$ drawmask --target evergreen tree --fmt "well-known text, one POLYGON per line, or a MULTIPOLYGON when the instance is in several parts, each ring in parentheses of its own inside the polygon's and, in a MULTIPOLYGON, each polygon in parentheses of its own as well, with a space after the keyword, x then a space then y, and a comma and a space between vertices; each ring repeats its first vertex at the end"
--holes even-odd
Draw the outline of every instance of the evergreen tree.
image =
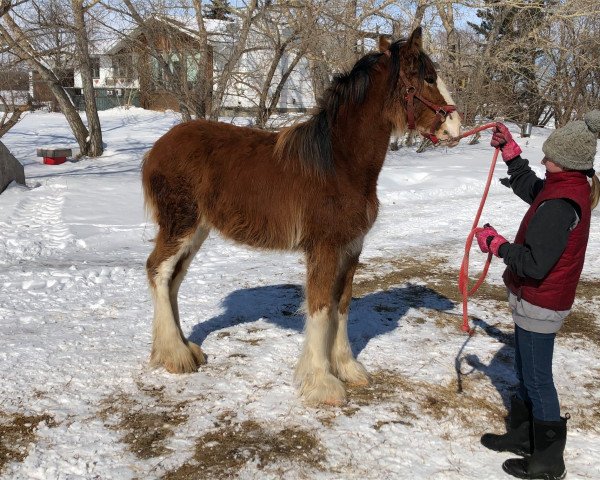
POLYGON ((226 20, 230 20, 230 6, 228 0, 212 0, 208 6, 204 15, 208 19, 226 20))
POLYGON ((547 105, 547 100, 540 96, 537 74, 537 64, 543 52, 536 44, 530 34, 544 22, 547 8, 556 0, 525 0, 519 4, 518 8, 509 4, 502 4, 494 0, 486 0, 487 8, 478 10, 477 15, 481 20, 480 24, 469 22, 470 26, 485 39, 485 43, 493 42, 494 46, 494 63, 487 67, 487 83, 492 89, 495 84, 496 90, 505 92, 505 96, 495 98, 495 114, 507 116, 511 120, 536 124, 547 105))

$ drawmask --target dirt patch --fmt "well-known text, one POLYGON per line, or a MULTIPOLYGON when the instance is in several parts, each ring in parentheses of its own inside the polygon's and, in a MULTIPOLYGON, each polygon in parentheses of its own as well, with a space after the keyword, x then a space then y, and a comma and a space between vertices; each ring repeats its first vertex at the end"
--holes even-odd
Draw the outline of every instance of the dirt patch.
POLYGON ((586 301, 589 301, 594 299, 600 297, 600 280, 594 279, 581 279, 578 285, 577 290, 577 297, 586 301))
POLYGON ((0 474, 7 464, 14 461, 19 462, 23 461, 27 455, 27 448, 30 443, 35 441, 36 435, 35 431, 39 424, 43 422, 50 427, 57 425, 51 416, 46 414, 42 415, 7 414, 0 411, 0 474))
POLYGON ((238 339, 238 341, 254 346, 260 345, 263 339, 238 339))
POLYGON ((247 358, 248 356, 248 355, 240 353, 234 353, 229 355, 228 354, 228 358, 247 358))
MULTIPOLYGON (((355 294, 360 297, 379 290, 384 290, 416 280, 424 282, 426 287, 434 291, 439 295, 456 302, 461 301, 461 297, 457 284, 459 274, 458 270, 448 265, 447 259, 439 256, 424 255, 418 260, 412 257, 401 259, 394 259, 378 258, 372 259, 366 264, 360 264, 353 290, 355 294), (380 273, 384 267, 386 271, 380 273)), ((506 301, 506 291, 504 287, 499 285, 494 285, 484 282, 477 292, 478 296, 485 299, 506 301)), ((414 294, 420 293, 416 288, 414 294)))
POLYGON ((574 308, 567 318, 560 331, 559 335, 563 335, 575 338, 581 338, 592 342, 596 345, 600 346, 600 323, 597 314, 592 312, 587 311, 580 308, 574 308))
POLYGON ((398 423, 410 425, 417 415, 423 413, 436 420, 447 419, 460 422, 464 427, 477 431, 481 429, 482 421, 493 424, 502 425, 506 412, 501 403, 487 401, 475 385, 465 386, 466 379, 462 379, 462 393, 458 393, 459 388, 456 380, 444 385, 412 380, 412 379, 395 371, 383 370, 372 375, 372 384, 366 387, 357 387, 348 389, 352 404, 347 407, 349 411, 343 410, 345 414, 352 415, 356 413, 355 404, 360 406, 378 403, 388 403, 395 405, 394 410, 399 418, 376 423, 373 427, 377 429, 388 423, 398 423))
POLYGON ((571 417, 568 425, 585 431, 600 433, 600 402, 597 401, 589 405, 579 406, 574 409, 569 409, 569 413, 571 417))
POLYGON ((264 328, 256 327, 249 327, 245 330, 250 334, 253 333, 262 332, 266 330, 264 328))
POLYGON ((600 318, 597 307, 600 296, 600 280, 582 279, 579 283, 576 294, 576 303, 561 329, 560 334, 575 338, 582 338, 592 342, 596 345, 600 346, 600 318))
POLYGON ((259 470, 265 469, 269 464, 283 462, 299 464, 312 469, 322 470, 322 464, 325 459, 325 452, 318 438, 311 432, 296 426, 289 426, 281 430, 273 430, 252 420, 248 420, 238 423, 231 420, 231 415, 222 415, 214 431, 207 433, 197 441, 193 459, 179 468, 166 474, 163 478, 167 480, 177 480, 195 478, 227 479, 236 477, 236 473, 246 464, 250 462, 255 463, 259 470))
MULTIPOLYGON (((450 267, 446 259, 438 256, 422 255, 418 261, 414 258, 398 259, 374 258, 366 264, 360 264, 354 287, 354 294, 359 297, 378 291, 409 284, 402 299, 409 307, 418 308, 423 306, 423 296, 434 294, 459 304, 462 300, 457 284, 459 273, 458 269, 450 267), (411 283, 417 281, 422 285, 411 283)), ((561 330, 561 335, 577 338, 583 338, 600 346, 600 318, 597 313, 597 301, 600 297, 600 280, 582 279, 577 287, 577 302, 561 330)), ((476 292, 476 299, 495 302, 493 309, 499 315, 509 318, 506 290, 503 285, 493 285, 485 281, 476 292)), ((440 311, 430 311, 427 316, 434 319, 438 328, 455 327, 460 324, 454 315, 440 311)), ((396 311, 398 307, 386 305, 376 305, 375 310, 380 313, 396 311)), ((479 272, 473 272, 471 278, 479 274, 479 272)), ((426 321, 415 319, 418 324, 426 321)))
POLYGON ((165 444, 167 439, 173 435, 175 427, 186 421, 188 417, 183 411, 187 405, 183 402, 177 403, 171 402, 164 397, 164 387, 152 387, 142 386, 140 396, 148 401, 143 403, 138 399, 121 393, 110 396, 102 402, 103 407, 98 414, 105 421, 105 425, 109 428, 123 433, 121 439, 136 456, 143 459, 157 457, 169 452, 165 444))

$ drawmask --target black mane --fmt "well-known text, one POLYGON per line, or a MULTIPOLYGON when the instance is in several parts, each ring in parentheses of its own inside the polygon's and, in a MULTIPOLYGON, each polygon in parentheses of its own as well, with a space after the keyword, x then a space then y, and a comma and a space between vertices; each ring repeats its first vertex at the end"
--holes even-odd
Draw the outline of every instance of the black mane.
MULTIPOLYGON (((367 54, 357 61, 350 72, 336 75, 333 79, 331 84, 317 104, 318 111, 308 120, 289 129, 281 138, 277 149, 283 161, 293 161, 294 157, 300 161, 305 171, 312 172, 322 175, 332 172, 334 167, 332 151, 331 128, 337 117, 341 105, 348 104, 360 105, 365 99, 371 84, 371 75, 376 65, 384 54, 377 52, 367 54)), ((390 53, 390 70, 388 75, 389 95, 393 96, 398 88, 398 78, 402 61, 401 54, 401 48, 406 44, 406 40, 402 39, 392 43, 389 49, 390 53)), ((419 83, 422 84, 424 77, 429 69, 435 70, 432 62, 426 54, 421 52, 418 58, 418 71, 419 83)))

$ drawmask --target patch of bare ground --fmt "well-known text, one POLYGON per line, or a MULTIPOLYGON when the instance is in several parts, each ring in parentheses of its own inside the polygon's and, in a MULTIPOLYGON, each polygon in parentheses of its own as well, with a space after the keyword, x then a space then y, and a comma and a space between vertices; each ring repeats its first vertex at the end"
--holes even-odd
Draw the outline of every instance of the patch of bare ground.
POLYGON ((579 283, 576 295, 577 300, 571 312, 560 331, 560 335, 563 335, 575 338, 581 338, 592 342, 596 345, 600 346, 600 315, 598 314, 597 301, 600 296, 600 280, 586 279, 582 279, 579 283))
POLYGON ((381 403, 388 403, 393 406, 399 418, 377 423, 373 427, 377 429, 388 423, 399 423, 411 425, 413 420, 421 413, 425 414, 436 420, 449 419, 453 421, 459 421, 464 427, 476 430, 481 429, 482 421, 492 424, 502 425, 506 412, 500 402, 487 400, 474 383, 465 385, 469 380, 462 379, 462 393, 458 393, 459 388, 456 379, 444 385, 414 380, 395 371, 382 370, 372 375, 372 383, 366 387, 355 387, 347 389, 352 403, 343 410, 345 414, 352 415, 356 413, 356 405, 360 406, 381 403))
MULTIPOLYGON (((417 280, 424 282, 426 286, 415 288, 411 296, 409 291, 409 304, 418 304, 418 296, 429 289, 441 296, 456 302, 461 301, 461 297, 457 284, 459 274, 458 270, 448 265, 447 259, 439 256, 425 255, 418 258, 410 257, 400 259, 394 258, 390 259, 380 258, 371 259, 367 264, 360 263, 353 289, 354 293, 359 297, 380 290, 385 290, 417 280)), ((506 292, 505 287, 484 282, 478 290, 477 295, 482 298, 491 300, 506 301, 506 292)))
MULTIPOLYGON (((424 255, 417 258, 409 257, 403 259, 391 258, 393 259, 375 258, 364 264, 360 263, 354 287, 354 294, 360 297, 381 290, 385 291, 393 287, 409 284, 402 299, 409 307, 416 308, 422 306, 423 296, 433 293, 457 303, 462 301, 457 282, 459 271, 449 265, 444 257, 424 255), (423 285, 411 284, 417 280, 423 285)), ((569 337, 582 338, 600 346, 600 317, 597 312, 597 301, 600 296, 600 280, 592 279, 581 279, 577 291, 577 302, 561 330, 561 334, 569 337)), ((508 306, 505 287, 484 282, 475 294, 477 299, 497 302, 493 308, 498 315, 509 316, 508 306)), ((459 324, 455 315, 446 312, 432 310, 427 313, 428 318, 434 318, 436 325, 440 328, 448 327, 458 328, 459 324)), ((375 310, 379 312, 393 312, 397 307, 385 305, 376 305, 375 310)), ((424 323, 424 319, 414 318, 413 322, 424 323)), ((475 276, 480 272, 473 272, 471 286, 473 285, 475 276)))
POLYGON ((23 461, 27 455, 27 448, 29 444, 35 441, 36 435, 35 429, 44 421, 49 427, 55 426, 56 424, 53 418, 48 414, 40 415, 33 415, 11 414, 0 412, 0 474, 7 464, 14 461, 19 462, 23 461))
POLYGON ((600 402, 596 401, 591 404, 585 405, 579 405, 575 408, 568 409, 569 414, 571 415, 571 418, 568 425, 586 431, 590 431, 598 433, 600 432, 600 402))
POLYGON ((232 421, 232 414, 222 414, 215 429, 198 439, 193 458, 188 462, 177 469, 169 472, 163 478, 167 480, 185 480, 198 478, 225 479, 235 478, 238 471, 249 462, 256 463, 258 469, 263 470, 271 464, 284 462, 306 467, 315 470, 323 470, 322 464, 325 460, 325 450, 314 433, 297 426, 288 426, 280 430, 273 430, 250 419, 239 423, 232 421))
POLYGON ((104 420, 107 427, 113 430, 122 432, 121 440, 127 445, 129 450, 140 458, 145 459, 161 456, 169 451, 165 444, 167 439, 173 435, 175 428, 187 420, 187 415, 183 411, 186 406, 185 402, 176 403, 164 398, 164 387, 150 387, 139 384, 141 398, 145 398, 146 402, 142 404, 138 399, 121 393, 112 395, 103 400, 99 416, 104 420))

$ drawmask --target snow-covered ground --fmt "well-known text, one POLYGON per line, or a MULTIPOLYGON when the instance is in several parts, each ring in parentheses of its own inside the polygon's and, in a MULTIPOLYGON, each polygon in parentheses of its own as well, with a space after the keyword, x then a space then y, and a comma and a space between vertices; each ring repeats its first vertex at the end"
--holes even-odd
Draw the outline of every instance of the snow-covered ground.
MULTIPOLYGON (((509 455, 488 451, 478 442, 481 433, 502 429, 505 403, 515 379, 511 367, 513 352, 510 321, 501 284, 502 263, 493 261, 486 287, 470 301, 470 314, 478 318, 476 334, 470 338, 460 331, 461 307, 455 283, 467 235, 479 203, 493 151, 486 131, 479 144, 433 149, 417 155, 410 147, 389 154, 379 180, 380 216, 366 241, 348 328, 355 353, 373 375, 372 387, 349 390, 347 406, 339 408, 311 408, 300 402, 291 379, 301 346, 303 319, 298 310, 302 301, 303 259, 297 254, 254 251, 211 235, 196 258, 181 289, 180 306, 183 330, 202 346, 210 359, 197 373, 179 376, 148 368, 152 308, 143 267, 155 232, 143 210, 139 171, 142 154, 178 120, 176 114, 117 109, 100 113, 107 148, 103 157, 47 167, 34 154, 38 146, 74 144, 64 117, 55 113, 30 113, 1 140, 24 163, 29 189, 13 186, 0 196, 0 476, 4 479, 240 478, 245 479, 505 479, 501 464, 509 455)), ((570 478, 600 478, 600 209, 594 212, 583 285, 570 325, 557 339, 555 375, 564 411, 572 413, 566 459, 570 478)), ((498 181, 506 172, 500 161, 482 219, 511 239, 527 206, 498 181)), ((517 139, 539 175, 543 174, 541 146, 550 131, 535 128, 530 139, 517 139)), ((471 254, 471 271, 478 274, 486 257, 474 249, 471 254)))

